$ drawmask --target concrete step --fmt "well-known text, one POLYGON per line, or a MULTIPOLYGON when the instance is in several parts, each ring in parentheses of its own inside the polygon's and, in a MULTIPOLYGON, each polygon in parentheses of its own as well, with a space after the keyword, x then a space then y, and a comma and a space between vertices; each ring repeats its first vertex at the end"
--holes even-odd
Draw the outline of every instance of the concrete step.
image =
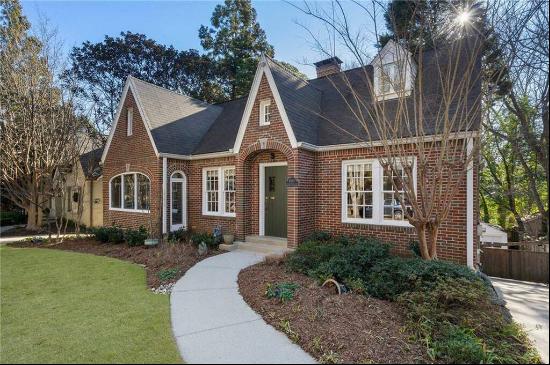
POLYGON ((248 242, 238 242, 238 249, 262 253, 269 255, 282 255, 286 253, 292 251, 285 247, 275 246, 271 244, 256 243, 248 242))
POLYGON ((274 246, 280 248, 287 248, 287 239, 283 238, 267 236, 251 235, 249 235, 245 237, 245 242, 248 243, 262 244, 274 246))

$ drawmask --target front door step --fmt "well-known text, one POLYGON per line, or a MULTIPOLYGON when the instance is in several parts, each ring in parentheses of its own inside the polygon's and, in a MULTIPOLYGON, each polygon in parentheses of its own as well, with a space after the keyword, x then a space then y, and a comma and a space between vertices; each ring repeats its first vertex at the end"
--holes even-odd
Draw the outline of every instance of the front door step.
POLYGON ((221 244, 219 249, 227 251, 241 250, 260 253, 270 256, 277 257, 284 256, 286 253, 294 251, 287 247, 287 240, 283 238, 260 236, 247 236, 244 242, 237 241, 230 245, 221 244))

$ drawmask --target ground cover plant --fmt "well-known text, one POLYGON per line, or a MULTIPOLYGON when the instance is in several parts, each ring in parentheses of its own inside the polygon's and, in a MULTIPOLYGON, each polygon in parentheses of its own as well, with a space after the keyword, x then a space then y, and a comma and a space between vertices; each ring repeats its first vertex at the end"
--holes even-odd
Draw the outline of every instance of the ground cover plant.
POLYGON ((0 358, 2 363, 182 363, 171 331, 169 297, 162 295, 156 295, 144 286, 146 272, 141 266, 110 258, 56 250, 34 249, 22 249, 1 245, 0 249, 1 303, 2 311, 0 329, 0 358))
MULTIPOLYGON (((417 257, 407 258, 391 256, 390 245, 372 238, 358 237, 333 237, 326 233, 316 233, 277 265, 272 265, 275 272, 285 271, 294 275, 306 275, 315 282, 315 291, 320 292, 319 285, 328 279, 334 279, 346 285, 353 293, 339 297, 360 297, 378 301, 379 305, 388 306, 402 313, 404 317, 395 317, 395 323, 402 326, 410 341, 399 342, 399 346, 406 347, 419 343, 423 349, 424 361, 454 363, 537 363, 541 360, 521 328, 509 319, 504 308, 494 302, 494 291, 478 274, 464 266, 437 260, 423 260, 417 257)), ((367 353, 361 345, 352 350, 339 343, 337 333, 328 331, 324 336, 329 338, 322 341, 324 348, 323 352, 315 350, 313 345, 306 341, 299 343, 320 361, 335 362, 361 362, 360 357, 349 355, 356 352, 367 353)), ((372 307, 358 305, 354 310, 333 313, 337 321, 349 324, 377 314, 372 307)), ((273 324, 292 338, 299 338, 309 331, 317 333, 315 327, 296 325, 291 319, 283 325, 273 324)), ((255 282, 261 282, 264 286, 275 282, 272 274, 267 275, 257 270, 255 282)), ((249 293, 245 298, 261 312, 268 304, 249 293)), ((316 311, 325 313, 328 309, 321 299, 316 304, 316 311)), ((298 298, 304 290, 301 284, 293 295, 298 298)), ((264 313, 282 313, 271 306, 264 313)), ((370 354, 368 358, 377 362, 386 360, 375 358, 370 354)), ((300 281, 294 276, 292 282, 300 281)))

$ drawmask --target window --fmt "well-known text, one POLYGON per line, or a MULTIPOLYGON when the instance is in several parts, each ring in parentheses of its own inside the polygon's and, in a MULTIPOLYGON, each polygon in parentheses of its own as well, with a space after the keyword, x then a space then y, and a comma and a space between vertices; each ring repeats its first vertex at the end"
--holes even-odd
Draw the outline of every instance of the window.
POLYGON ((259 121, 260 126, 265 126, 270 124, 271 118, 271 109, 270 105, 271 101, 269 100, 262 100, 260 103, 260 123, 259 121))
POLYGON ((113 208, 121 208, 122 184, 121 186, 122 176, 120 175, 115 177, 111 180, 110 187, 110 207, 113 208))
MULTIPOLYGON (((410 225, 405 217, 407 213, 412 213, 410 204, 406 202, 404 209, 401 205, 398 194, 404 197, 404 190, 397 175, 389 169, 384 170, 378 159, 366 160, 344 161, 342 165, 342 222, 347 223, 356 223, 386 225, 410 225)), ((407 177, 403 168, 399 168, 396 173, 406 182, 407 177)), ((416 176, 416 168, 413 166, 413 176, 416 176)), ((413 182, 416 189, 416 178, 413 182)))
POLYGON ((115 210, 119 210, 141 212, 148 212, 150 208, 150 191, 151 187, 149 178, 145 175, 140 173, 126 173, 114 177, 111 179, 109 188, 110 200, 110 209, 115 210))
POLYGON ((403 66, 400 66, 397 62, 393 62, 382 65, 380 72, 379 91, 381 95, 395 93, 403 91, 405 86, 405 71, 403 66))
POLYGON ((141 174, 137 174, 137 210, 149 210, 150 195, 150 182, 147 176, 141 174))
POLYGON ((235 169, 232 165, 228 167, 223 167, 205 168, 203 171, 203 214, 208 215, 212 215, 235 216, 236 208, 235 169))
POLYGON ((127 111, 127 136, 131 136, 133 133, 133 108, 128 108, 127 111))
POLYGON ((235 194, 236 194, 235 189, 235 169, 231 168, 232 169, 225 169, 224 172, 224 213, 235 214, 235 201, 236 203, 235 194))
POLYGON ((390 167, 383 169, 383 214, 385 220, 404 220, 407 211, 410 215, 412 207, 406 200, 401 182, 407 183, 407 177, 403 167, 399 166, 397 171, 393 171, 390 167), (403 201, 405 201, 405 210, 402 206, 396 192, 401 196, 403 201))
POLYGON ((347 196, 347 218, 354 218, 371 219, 373 216, 372 167, 372 163, 347 164, 346 174, 347 196))

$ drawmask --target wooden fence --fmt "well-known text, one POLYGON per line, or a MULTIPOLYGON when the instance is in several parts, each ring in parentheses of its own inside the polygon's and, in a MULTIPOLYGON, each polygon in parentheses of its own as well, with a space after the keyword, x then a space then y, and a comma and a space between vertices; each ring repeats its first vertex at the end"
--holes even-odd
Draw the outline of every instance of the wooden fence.
POLYGON ((533 252, 525 250, 520 250, 489 247, 483 247, 481 257, 482 271, 490 276, 527 281, 549 283, 549 252, 533 252))

